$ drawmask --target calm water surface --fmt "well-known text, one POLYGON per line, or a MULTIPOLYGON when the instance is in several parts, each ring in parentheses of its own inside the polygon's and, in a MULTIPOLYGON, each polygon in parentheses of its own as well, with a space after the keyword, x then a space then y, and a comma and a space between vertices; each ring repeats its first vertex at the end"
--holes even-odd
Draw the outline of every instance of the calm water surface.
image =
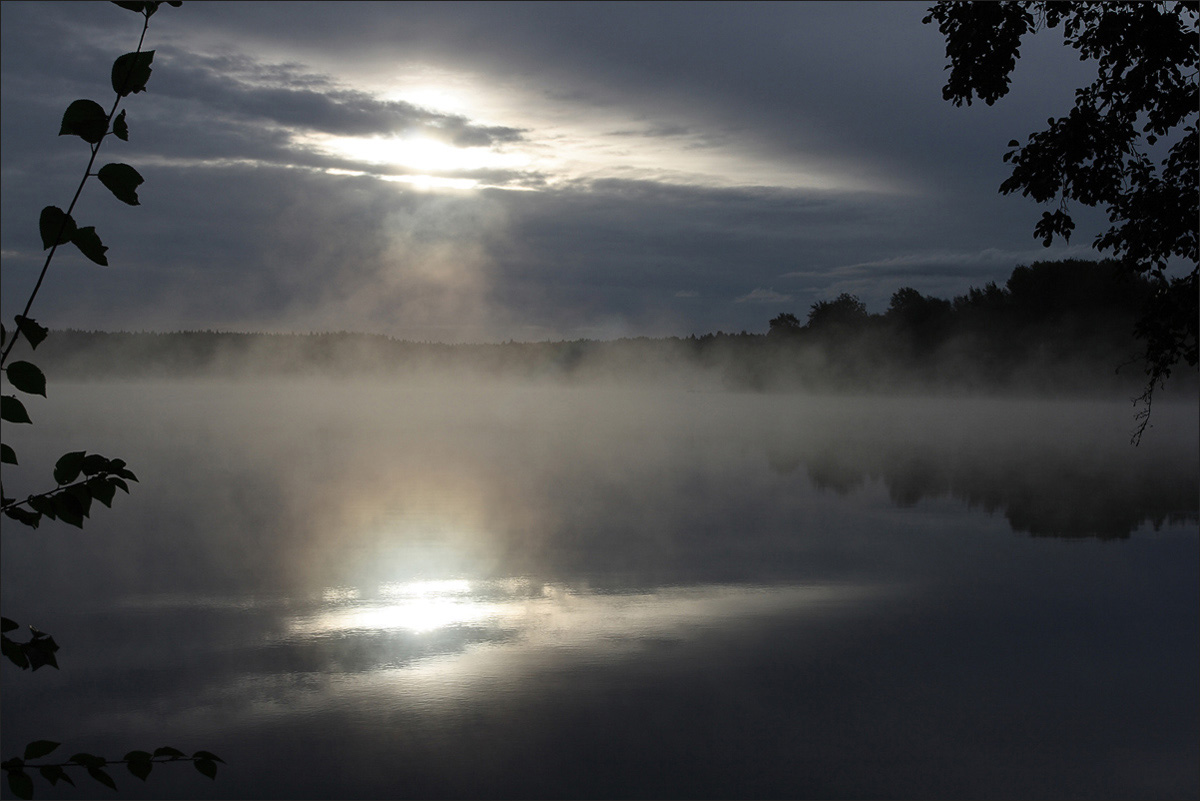
MULTIPOLYGON (((83 532, 49 522, 36 532, 5 522, 2 589, 5 615, 47 629, 61 642, 60 669, 23 674, 4 664, 3 755, 41 737, 114 757, 134 748, 212 749, 228 761, 214 783, 188 768, 156 769, 147 785, 120 775, 122 797, 1064 797, 1179 798, 1200 793, 1200 568, 1196 402, 1160 405, 1143 446, 1130 448, 1131 407, 1123 402, 821 397, 678 390, 466 383, 387 385, 293 380, 261 384, 168 382, 60 385, 30 410, 38 425, 11 435, 23 466, 5 476, 8 495, 32 491, 19 477, 49 473, 53 455, 80 448, 126 459, 142 481, 110 510, 97 507, 83 532)), ((81 776, 79 790, 38 787, 40 797, 90 797, 107 792, 81 776)))

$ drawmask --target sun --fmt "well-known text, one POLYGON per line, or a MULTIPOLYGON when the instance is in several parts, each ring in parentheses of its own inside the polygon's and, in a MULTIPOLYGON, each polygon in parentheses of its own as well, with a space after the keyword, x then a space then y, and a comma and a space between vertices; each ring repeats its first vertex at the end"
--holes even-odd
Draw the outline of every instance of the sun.
POLYGON ((463 174, 486 170, 518 170, 528 166, 529 158, 520 153, 506 152, 490 147, 461 147, 424 135, 409 135, 366 137, 342 137, 321 135, 307 137, 305 144, 327 154, 361 165, 361 170, 335 169, 330 171, 345 174, 373 174, 385 179, 403 181, 419 186, 445 186, 457 188, 471 188, 480 184, 476 178, 463 174), (401 168, 403 172, 376 173, 370 167, 386 167, 401 168))

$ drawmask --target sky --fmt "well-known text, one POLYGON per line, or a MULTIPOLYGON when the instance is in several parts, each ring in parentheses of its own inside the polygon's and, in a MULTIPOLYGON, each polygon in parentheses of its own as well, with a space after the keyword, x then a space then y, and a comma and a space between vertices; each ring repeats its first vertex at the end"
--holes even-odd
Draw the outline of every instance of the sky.
MULTIPOLYGON (((1095 74, 1052 30, 1026 39, 1009 96, 992 106, 956 107, 942 99, 946 46, 935 25, 921 24, 928 3, 303 3, 242 1, 165 4, 151 20, 145 47, 156 51, 147 91, 125 98, 130 141, 105 138, 97 164, 130 163, 144 176, 138 207, 125 206, 94 179, 86 185, 73 215, 80 226, 93 225, 108 249, 109 267, 95 266, 72 247, 60 248, 30 315, 46 326, 105 330, 358 331, 423 341, 490 342, 766 331, 769 319, 785 311, 804 318, 813 303, 852 292, 878 313, 901 286, 945 298, 1008 276, 1014 266, 1048 258, 1097 257, 1089 246, 1102 221, 1096 213, 1081 214, 1073 241, 1045 249, 1031 232, 1043 209, 1028 198, 1000 195, 1006 146, 1068 111, 1075 91, 1095 74)), ((36 223, 42 206, 67 206, 88 161, 88 147, 77 137, 56 137, 63 110, 78 97, 112 105, 111 61, 136 47, 142 18, 112 4, 6 2, 0 5, 0 261, 4 320, 20 312, 45 258, 36 223)))

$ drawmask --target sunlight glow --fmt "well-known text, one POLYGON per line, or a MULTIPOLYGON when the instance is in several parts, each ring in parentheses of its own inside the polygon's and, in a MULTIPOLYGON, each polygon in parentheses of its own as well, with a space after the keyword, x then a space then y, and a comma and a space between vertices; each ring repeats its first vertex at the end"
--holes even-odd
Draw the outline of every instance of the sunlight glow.
POLYGON ((405 183, 422 190, 439 189, 455 189, 466 190, 478 188, 481 184, 474 179, 462 178, 450 178, 428 175, 378 175, 364 171, 335 168, 328 168, 323 171, 330 175, 337 175, 357 177, 373 177, 383 181, 405 183))
POLYGON ((503 152, 487 147, 458 147, 423 136, 381 137, 341 137, 320 135, 305 137, 306 143, 328 154, 367 164, 402 166, 430 173, 493 169, 498 170, 521 169, 529 164, 529 156, 517 153, 503 152))
POLYGON ((436 123, 388 136, 337 136, 313 133, 293 133, 295 145, 345 160, 348 170, 361 165, 367 175, 428 190, 491 188, 532 191, 590 181, 613 180, 647 181, 682 186, 725 187, 767 187, 901 194, 923 191, 912 179, 878 169, 858 159, 826 158, 790 147, 780 149, 754 139, 742 127, 667 107, 630 107, 587 99, 547 102, 545 94, 519 82, 506 82, 492 75, 455 72, 422 64, 406 64, 403 69, 380 80, 374 88, 382 100, 406 103, 470 126, 498 126, 520 131, 519 139, 494 146, 458 147, 441 138, 450 131, 436 129, 436 123), (502 174, 491 178, 463 173, 493 171, 502 174), (404 169, 416 175, 387 175, 404 169))
POLYGON ((428 190, 433 189, 472 189, 480 187, 480 183, 474 179, 460 178, 451 178, 428 175, 402 175, 398 176, 387 175, 378 177, 383 181, 406 183, 418 189, 428 190))
POLYGON ((494 77, 436 65, 419 60, 407 60, 394 63, 372 83, 384 101, 405 103, 440 114, 457 115, 485 124, 502 124, 496 114, 496 89, 494 77))
POLYGON ((466 86, 452 87, 445 82, 405 85, 383 94, 385 100, 408 103, 418 107, 441 113, 451 114, 472 115, 478 105, 466 86))

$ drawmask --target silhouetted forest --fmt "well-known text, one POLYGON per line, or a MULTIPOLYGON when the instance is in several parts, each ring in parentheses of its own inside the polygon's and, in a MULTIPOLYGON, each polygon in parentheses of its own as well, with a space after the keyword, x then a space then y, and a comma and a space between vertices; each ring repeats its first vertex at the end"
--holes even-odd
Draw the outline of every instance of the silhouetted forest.
MULTIPOLYGON (((401 376, 423 371, 463 370, 499 376, 546 377, 567 380, 664 378, 687 371, 708 375, 726 387, 755 390, 1023 390, 1054 393, 1123 388, 1138 390, 1144 383, 1140 342, 1133 337, 1134 325, 1153 290, 1145 278, 1124 272, 1116 261, 1061 260, 1016 267, 1003 287, 992 282, 949 300, 927 296, 908 286, 896 290, 885 312, 871 315, 859 298, 848 294, 813 304, 804 320, 786 311, 769 320, 767 333, 709 333, 702 336, 489 344, 449 344, 403 341, 379 335, 349 333, 265 334, 200 331, 157 333, 55 331, 38 350, 46 365, 59 378, 295 375, 299 374, 401 376)), ((1172 381, 1195 385, 1196 370, 1181 370, 1172 381)))

